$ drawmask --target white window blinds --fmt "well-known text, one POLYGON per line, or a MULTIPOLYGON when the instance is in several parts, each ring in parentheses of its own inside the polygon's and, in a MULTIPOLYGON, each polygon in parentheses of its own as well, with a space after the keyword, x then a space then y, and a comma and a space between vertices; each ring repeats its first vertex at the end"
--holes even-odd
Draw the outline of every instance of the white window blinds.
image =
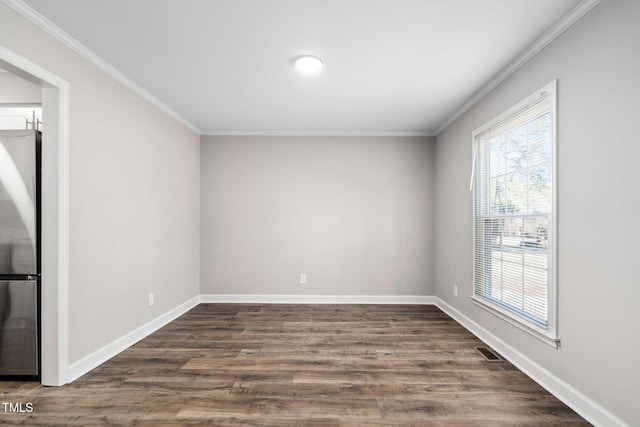
POLYGON ((553 174, 555 81, 550 90, 542 90, 474 133, 474 153, 472 179, 474 199, 474 296, 523 321, 545 330, 549 327, 554 305, 553 266, 550 257, 554 214, 554 178, 553 174))

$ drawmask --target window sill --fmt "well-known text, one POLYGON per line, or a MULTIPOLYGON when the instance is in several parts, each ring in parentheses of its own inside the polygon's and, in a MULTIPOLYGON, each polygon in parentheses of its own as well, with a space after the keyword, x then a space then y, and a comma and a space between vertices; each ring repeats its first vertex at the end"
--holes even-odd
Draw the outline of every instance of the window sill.
POLYGON ((554 334, 550 333, 550 332, 525 321, 517 317, 505 309, 494 304, 490 301, 472 294, 471 298, 474 304, 485 310, 486 310, 533 337, 556 349, 558 349, 560 345, 560 339, 554 334))

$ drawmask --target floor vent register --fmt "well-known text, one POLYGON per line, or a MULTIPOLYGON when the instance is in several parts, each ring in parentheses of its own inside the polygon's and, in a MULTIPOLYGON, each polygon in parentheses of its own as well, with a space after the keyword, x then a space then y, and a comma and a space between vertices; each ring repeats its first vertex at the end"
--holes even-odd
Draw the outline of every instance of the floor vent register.
POLYGON ((500 355, 493 350, 487 347, 474 347, 474 349, 480 353, 487 362, 503 362, 504 360, 500 355))

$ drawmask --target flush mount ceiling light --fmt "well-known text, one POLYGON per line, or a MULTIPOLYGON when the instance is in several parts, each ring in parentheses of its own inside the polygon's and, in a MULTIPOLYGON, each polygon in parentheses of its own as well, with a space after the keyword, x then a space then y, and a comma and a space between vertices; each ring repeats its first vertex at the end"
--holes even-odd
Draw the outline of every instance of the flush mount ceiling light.
POLYGON ((301 56, 295 59, 294 65, 299 71, 307 73, 312 73, 320 71, 323 67, 323 63, 321 59, 317 57, 309 55, 304 55, 306 56, 301 56))

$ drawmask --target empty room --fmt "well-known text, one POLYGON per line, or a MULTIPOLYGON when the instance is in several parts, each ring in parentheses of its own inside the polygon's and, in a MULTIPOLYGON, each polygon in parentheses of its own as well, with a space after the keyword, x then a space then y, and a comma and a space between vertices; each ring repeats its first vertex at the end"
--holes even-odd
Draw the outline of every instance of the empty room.
POLYGON ((0 425, 410 426, 640 426, 640 275, 635 265, 640 257, 640 148, 635 127, 640 112, 640 1, 620 0, 0 0, 0 425))

